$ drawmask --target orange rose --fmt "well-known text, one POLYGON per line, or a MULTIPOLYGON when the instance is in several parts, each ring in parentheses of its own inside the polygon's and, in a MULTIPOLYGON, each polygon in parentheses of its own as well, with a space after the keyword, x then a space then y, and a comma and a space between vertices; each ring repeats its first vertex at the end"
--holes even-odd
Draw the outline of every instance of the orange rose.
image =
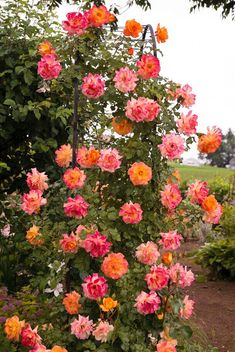
POLYGON ((47 54, 50 54, 55 55, 55 51, 53 47, 52 48, 52 44, 48 41, 47 40, 43 41, 43 42, 39 44, 38 49, 39 53, 43 56, 47 54))
POLYGON ((130 47, 129 49, 128 47, 128 55, 132 56, 134 53, 134 48, 130 47))
POLYGON ((15 315, 10 318, 6 319, 5 325, 4 327, 4 331, 6 334, 8 339, 14 341, 19 341, 19 339, 21 332, 22 328, 24 327, 25 321, 20 321, 18 316, 15 315))
POLYGON ((133 127, 132 123, 128 121, 129 120, 123 118, 121 119, 117 118, 113 118, 112 122, 112 126, 115 132, 121 135, 126 135, 132 132, 133 131, 133 127))
POLYGON ((68 352, 67 349, 63 348, 63 347, 55 345, 51 350, 51 352, 68 352))
POLYGON ((130 20, 126 21, 125 27, 123 32, 125 36, 130 36, 134 38, 137 38, 142 31, 142 26, 141 24, 137 22, 133 19, 134 20, 130 20))
POLYGON ((172 263, 173 257, 171 252, 165 252, 167 253, 163 253, 161 257, 163 263, 167 265, 170 265, 172 263))
POLYGON ((118 303, 118 302, 114 300, 110 297, 106 298, 103 298, 103 304, 100 305, 100 308, 103 310, 101 311, 107 312, 117 307, 118 303))
POLYGON ((159 23, 157 27, 156 34, 157 42, 160 43, 164 43, 168 38, 168 32, 166 28, 164 27, 160 27, 160 25, 159 23))
POLYGON ((81 306, 79 303, 79 300, 81 296, 75 291, 70 292, 72 293, 67 293, 64 298, 63 301, 63 303, 67 312, 70 314, 77 314, 81 306))
POLYGON ((128 269, 128 263, 123 254, 121 253, 111 253, 105 257, 101 267, 101 269, 105 275, 109 278, 116 280, 120 278, 125 274, 127 273, 128 269))
POLYGON ((211 196, 206 197, 203 202, 202 204, 202 208, 206 211, 209 212, 213 211, 218 207, 218 203, 214 195, 209 195, 211 196))
POLYGON ((90 24, 95 27, 99 27, 110 22, 110 13, 104 5, 98 6, 98 8, 95 4, 89 11, 88 19, 90 24))
POLYGON ((72 149, 70 144, 66 145, 62 145, 59 149, 55 151, 56 157, 55 162, 61 167, 68 167, 70 163, 72 160, 72 149))
POLYGON ((144 163, 143 162, 139 162, 139 163, 135 162, 130 168, 129 167, 128 174, 132 183, 136 186, 141 185, 147 185, 148 183, 152 178, 152 169, 144 163))
POLYGON ((198 146, 197 146, 200 153, 204 153, 208 154, 213 153, 220 147, 222 140, 222 133, 220 129, 216 127, 212 127, 214 128, 207 128, 207 134, 202 134, 204 135, 200 136, 198 143, 198 146))
POLYGON ((35 225, 34 225, 27 231, 26 236, 26 238, 28 242, 32 245, 36 245, 34 246, 40 245, 44 243, 44 240, 37 237, 40 237, 39 229, 40 228, 35 225))

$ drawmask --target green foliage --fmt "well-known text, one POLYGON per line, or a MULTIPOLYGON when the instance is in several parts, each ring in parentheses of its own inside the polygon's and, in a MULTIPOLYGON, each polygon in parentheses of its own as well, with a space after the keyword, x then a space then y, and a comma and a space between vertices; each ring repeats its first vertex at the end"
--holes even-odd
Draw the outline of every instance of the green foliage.
POLYGON ((209 269, 211 273, 214 277, 221 278, 230 278, 235 279, 235 239, 225 239, 221 240, 214 241, 210 243, 206 243, 198 252, 196 256, 197 261, 205 268, 209 269))
POLYGON ((229 180, 219 177, 216 178, 208 182, 210 193, 214 194, 217 200, 221 203, 222 203, 227 200, 228 200, 230 193, 230 187, 229 180))
POLYGON ((225 205, 224 203, 223 214, 218 227, 218 231, 225 237, 229 239, 230 238, 235 238, 235 206, 228 203, 226 203, 225 205))
POLYGON ((225 18, 229 16, 230 15, 232 15, 232 18, 234 18, 234 14, 235 4, 233 0, 191 0, 189 1, 193 2, 193 6, 191 7, 191 11, 205 7, 210 7, 215 9, 216 10, 221 10, 222 12, 222 16, 225 18))

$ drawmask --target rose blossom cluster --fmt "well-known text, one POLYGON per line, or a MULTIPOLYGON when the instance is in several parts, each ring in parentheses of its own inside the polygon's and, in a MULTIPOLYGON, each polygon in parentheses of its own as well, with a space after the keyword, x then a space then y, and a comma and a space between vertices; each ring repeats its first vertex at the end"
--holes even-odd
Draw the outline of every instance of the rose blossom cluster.
POLYGON ((127 103, 126 110, 126 114, 125 112, 126 117, 133 121, 138 122, 148 122, 152 121, 156 118, 160 111, 160 107, 158 103, 152 99, 147 98, 143 97, 139 97, 138 99, 132 98, 127 103))
POLYGON ((15 315, 5 320, 4 331, 7 337, 11 341, 20 342, 22 346, 27 347, 25 348, 30 348, 29 352, 69 352, 65 348, 55 345, 52 349, 48 349, 43 345, 41 343, 42 339, 38 333, 38 327, 32 328, 29 323, 27 323, 24 321, 20 321, 18 316, 15 315))
POLYGON ((57 54, 56 56, 55 50, 52 46, 50 42, 46 41, 45 41, 40 44, 38 48, 39 52, 42 56, 39 62, 38 63, 38 74, 45 80, 51 80, 57 78, 58 78, 59 75, 61 70, 62 70, 62 66, 61 65, 57 59, 57 54))
MULTIPOLYGON (((160 262, 156 263, 160 257, 157 244, 153 242, 146 242, 148 243, 143 243, 136 248, 136 255, 137 259, 140 263, 151 266, 149 273, 145 274, 145 279, 149 292, 142 291, 141 293, 137 295, 134 306, 139 313, 143 315, 156 314, 159 319, 163 319, 169 310, 171 313, 171 300, 173 300, 177 288, 184 288, 191 285, 194 280, 194 276, 191 270, 187 270, 187 268, 178 263, 174 264, 172 258, 172 252, 166 252, 162 253, 160 262), (167 297, 162 294, 162 290, 166 290, 171 294, 167 297)), ((161 239, 158 244, 163 247, 163 250, 174 250, 179 248, 182 236, 175 231, 170 231, 166 233, 161 233, 161 239)), ((194 302, 186 295, 178 310, 178 316, 185 319, 189 319, 192 314, 194 302)), ((170 341, 169 334, 161 333, 162 340, 158 343, 158 347, 157 351, 165 351, 159 348, 165 344, 165 340, 170 341)), ((177 341, 175 340, 174 347, 177 341)))
POLYGON ((27 174, 27 184, 30 190, 29 193, 27 193, 23 194, 22 199, 21 209, 30 215, 34 213, 38 213, 40 211, 40 207, 48 203, 46 199, 42 197, 44 191, 48 189, 48 183, 47 185, 48 178, 45 172, 40 173, 36 168, 32 168, 30 173, 29 171, 27 174))
POLYGON ((110 13, 104 5, 99 6, 93 5, 89 10, 84 12, 85 13, 74 12, 68 13, 66 16, 67 20, 64 20, 62 23, 63 29, 70 35, 80 35, 84 34, 86 29, 90 27, 94 27, 98 28, 103 26, 104 25, 109 23, 115 21, 115 16, 110 13))

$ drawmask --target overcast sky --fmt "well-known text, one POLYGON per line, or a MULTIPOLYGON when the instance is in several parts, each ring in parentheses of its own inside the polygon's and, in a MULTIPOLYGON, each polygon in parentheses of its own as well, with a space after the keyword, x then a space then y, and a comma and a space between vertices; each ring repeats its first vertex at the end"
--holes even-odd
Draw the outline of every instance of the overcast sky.
MULTIPOLYGON (((189 11, 191 3, 187 0, 151 0, 152 9, 145 13, 141 8, 134 6, 119 17, 119 24, 123 26, 127 19, 134 19, 138 21, 142 24, 151 24, 155 29, 158 23, 168 28, 169 38, 167 42, 159 45, 164 55, 161 59, 161 74, 179 83, 191 85, 196 96, 196 103, 191 110, 199 116, 199 124, 198 131, 205 132, 207 126, 218 125, 225 133, 230 127, 235 131, 235 22, 231 18, 225 19, 221 18, 220 12, 209 9, 202 9, 190 14, 189 11)), ((65 5, 59 9, 59 14, 60 20, 64 19, 67 12, 74 11, 77 7, 65 5)), ((120 5, 127 2, 124 0, 108 1, 107 4, 111 4, 115 2, 120 5)), ((192 151, 185 156, 197 156, 196 148, 192 148, 192 151)))

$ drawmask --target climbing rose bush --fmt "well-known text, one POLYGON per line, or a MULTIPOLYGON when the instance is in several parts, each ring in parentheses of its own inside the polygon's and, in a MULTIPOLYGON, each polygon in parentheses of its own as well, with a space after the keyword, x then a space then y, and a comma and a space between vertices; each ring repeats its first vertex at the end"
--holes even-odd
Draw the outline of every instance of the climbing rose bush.
MULTIPOLYGON (((216 150, 221 142, 221 131, 217 128, 208 129, 207 134, 201 134, 197 129, 199 117, 192 111, 196 96, 188 84, 178 85, 160 76, 161 56, 152 53, 151 44, 144 53, 140 40, 144 27, 134 19, 127 20, 122 33, 115 31, 117 17, 103 5, 84 2, 78 11, 68 13, 61 26, 60 40, 54 40, 57 48, 49 41, 38 38, 38 73, 42 80, 41 85, 46 88, 45 105, 55 104, 52 98, 55 90, 60 92, 65 115, 61 118, 69 135, 69 141, 55 148, 54 169, 54 178, 50 180, 44 171, 35 168, 26 171, 26 183, 29 189, 22 196, 19 207, 25 222, 25 241, 21 246, 26 248, 28 267, 22 269, 25 282, 34 294, 38 294, 40 303, 44 308, 26 319, 20 311, 4 316, 4 341, 15 350, 34 352, 109 351, 146 352, 174 352, 183 348, 182 329, 192 332, 186 321, 193 315, 194 302, 182 291, 192 285, 195 278, 191 270, 179 263, 177 251, 180 247, 186 226, 203 220, 212 224, 218 223, 223 211, 222 207, 214 197, 203 180, 195 180, 185 193, 181 192, 178 184, 180 177, 169 165, 167 161, 180 159, 184 151, 189 148, 192 138, 198 138, 198 149, 202 152, 209 153, 216 150), (71 111, 74 106, 74 117, 71 111)), ((157 25, 156 35, 158 43, 164 43, 168 38, 167 28, 157 25)), ((60 118, 61 109, 57 108, 55 117, 60 118)))

